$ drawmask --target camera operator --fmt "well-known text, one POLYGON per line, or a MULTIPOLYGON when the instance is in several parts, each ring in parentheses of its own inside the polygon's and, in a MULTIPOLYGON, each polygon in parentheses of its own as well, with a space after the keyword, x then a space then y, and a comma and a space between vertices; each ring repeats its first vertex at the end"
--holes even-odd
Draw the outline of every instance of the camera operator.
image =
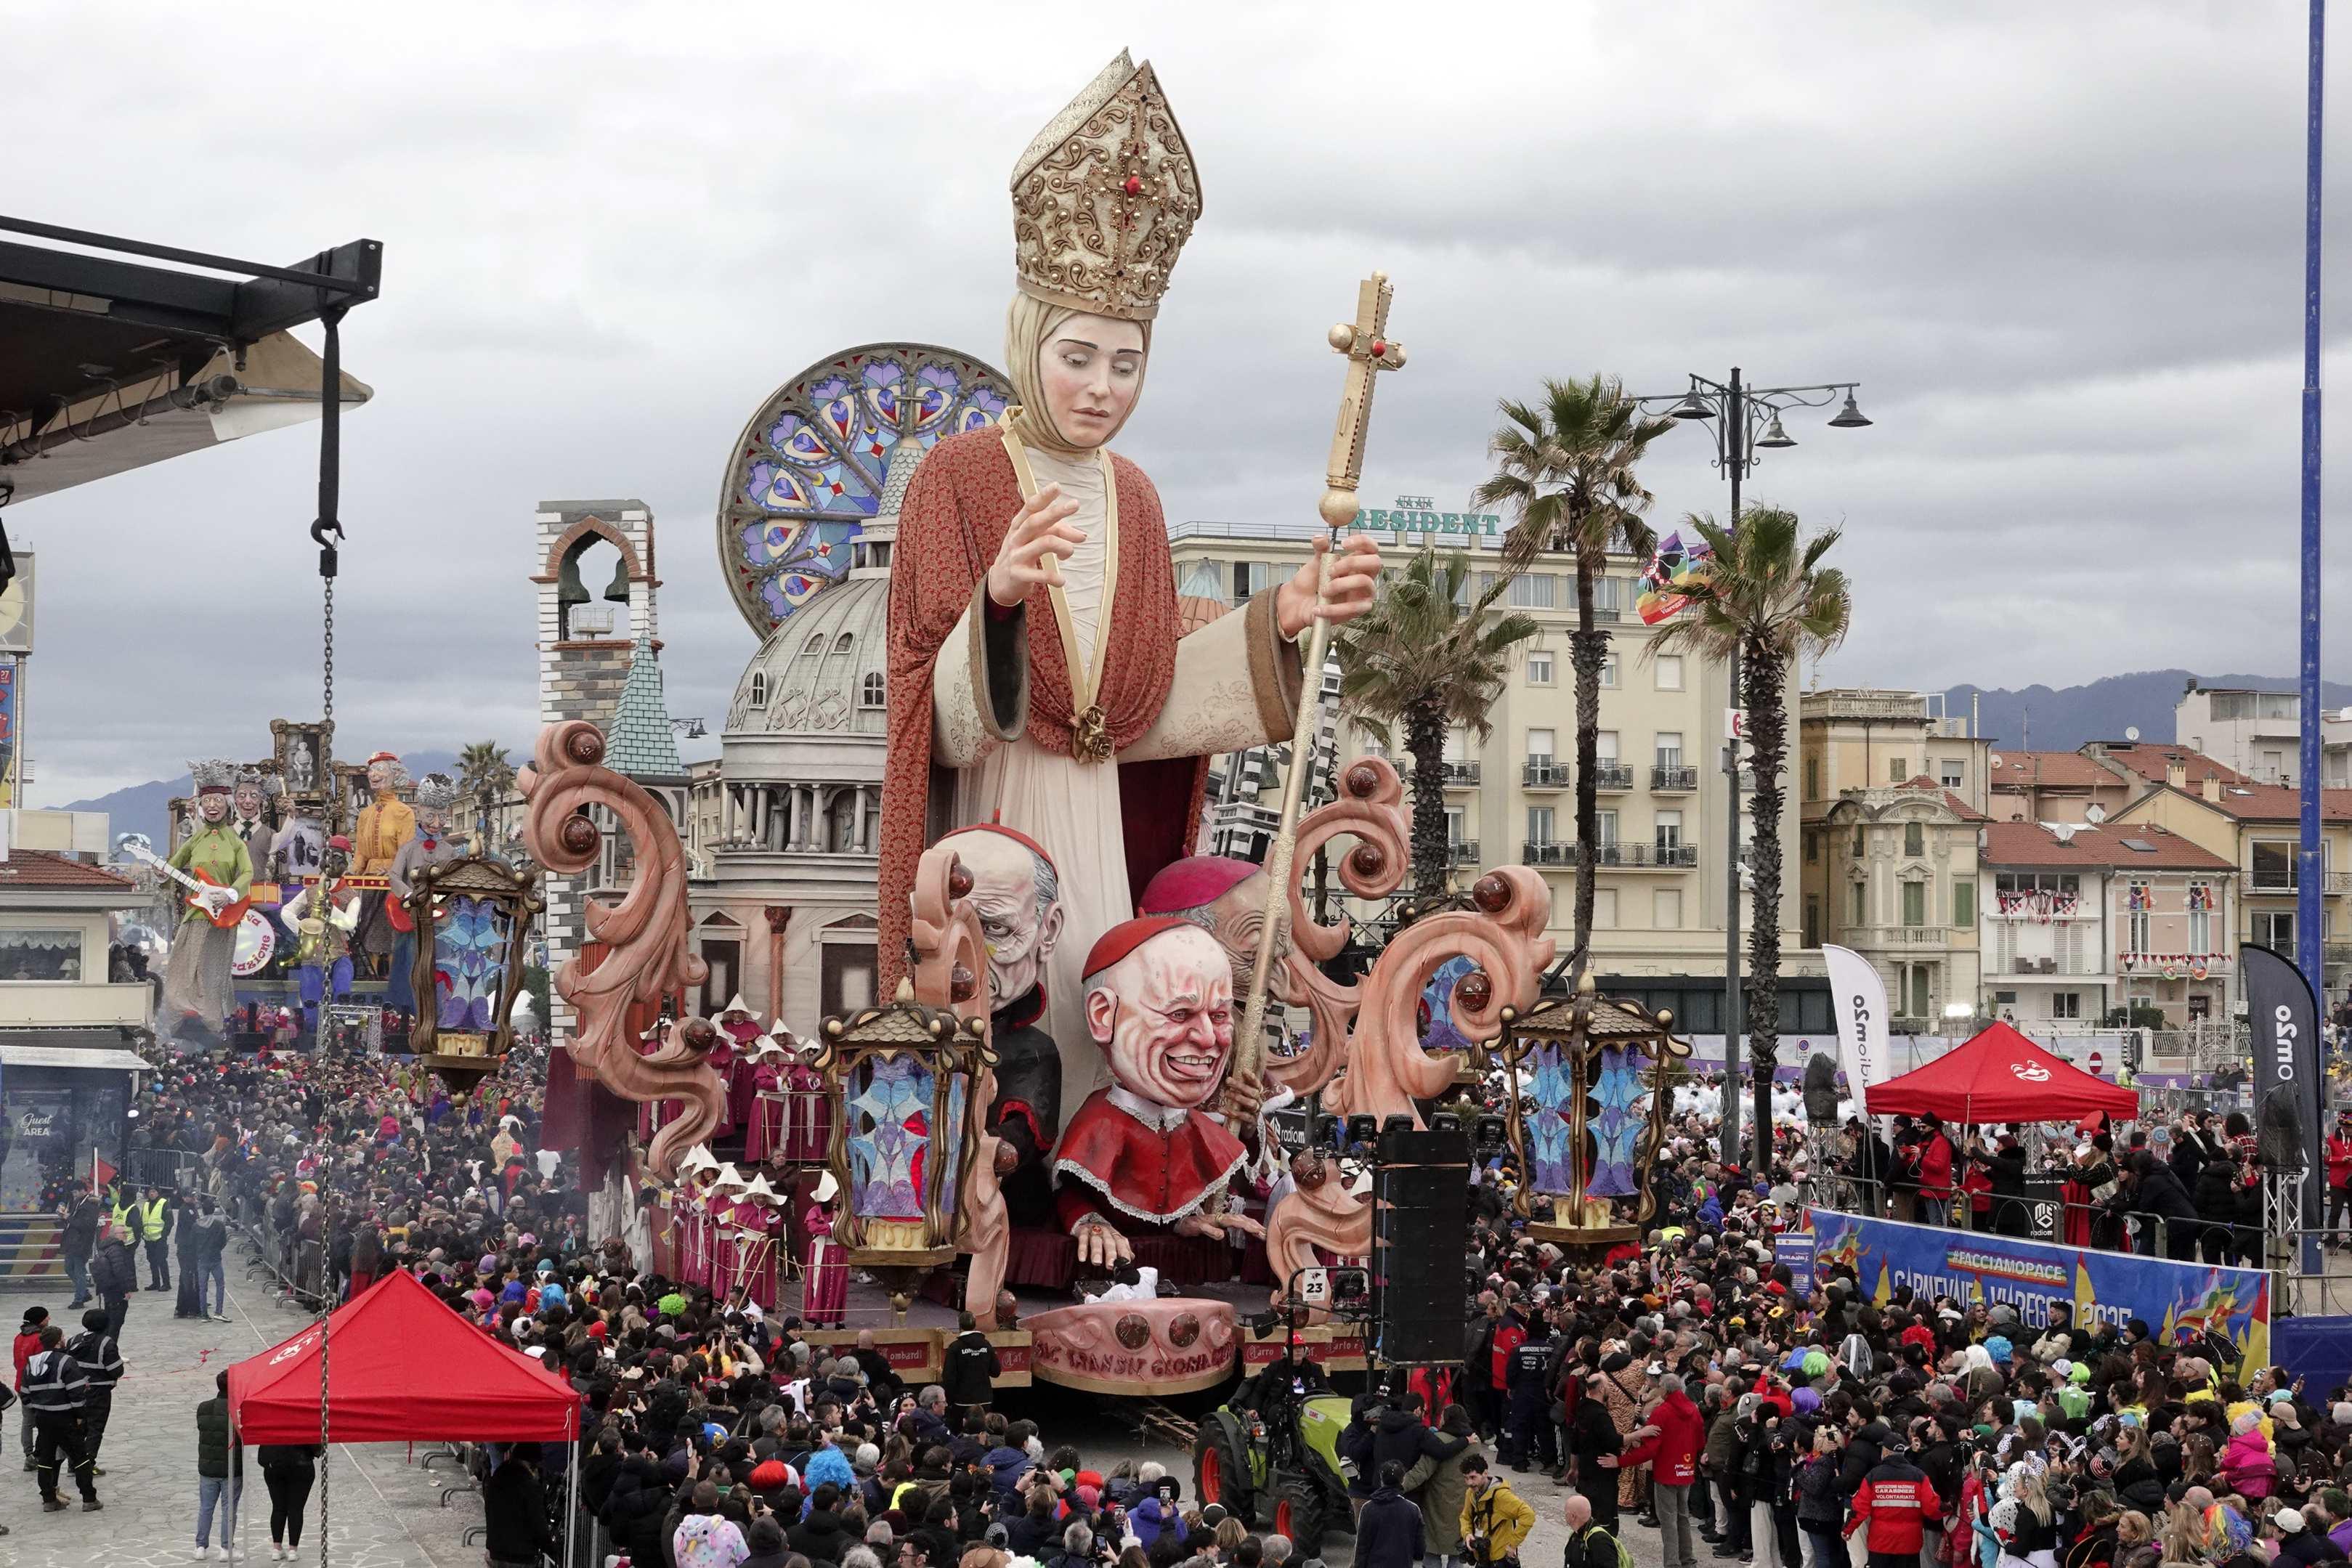
POLYGON ((1999 1235, 2021 1238, 2030 1234, 2030 1211, 2025 1201, 2025 1157, 2014 1124, 2001 1129, 1995 1145, 1989 1148, 1978 1130, 1969 1130, 1965 1149, 1971 1167, 1982 1171, 1989 1181, 1990 1230, 1999 1235))

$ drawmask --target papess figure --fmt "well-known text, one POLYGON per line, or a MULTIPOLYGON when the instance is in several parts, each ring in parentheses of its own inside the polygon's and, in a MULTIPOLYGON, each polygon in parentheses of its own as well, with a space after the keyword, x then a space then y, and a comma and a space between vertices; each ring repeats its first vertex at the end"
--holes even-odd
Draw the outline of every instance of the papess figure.
POLYGON ((1153 70, 1121 55, 1041 132, 1016 163, 1012 184, 1018 287, 1006 318, 1006 370, 1022 400, 1000 425, 940 439, 915 472, 899 517, 887 621, 889 758, 882 810, 877 946, 887 995, 901 973, 915 866, 924 848, 954 825, 996 821, 1024 835, 1067 874, 1061 893, 1070 933, 1045 974, 1046 1025, 1062 1061, 1061 1106, 1076 1107, 1106 1081, 1081 1013, 1080 961, 1093 939, 1130 915, 1139 890, 1158 869, 1191 853, 1209 755, 1289 738, 1301 685, 1297 638, 1317 616, 1346 622, 1370 605, 1379 551, 1360 535, 1347 541, 1318 611, 1316 560, 1234 612, 1181 636, 1165 517, 1150 478, 1108 446, 1136 406, 1169 274, 1202 207, 1197 170, 1153 70))

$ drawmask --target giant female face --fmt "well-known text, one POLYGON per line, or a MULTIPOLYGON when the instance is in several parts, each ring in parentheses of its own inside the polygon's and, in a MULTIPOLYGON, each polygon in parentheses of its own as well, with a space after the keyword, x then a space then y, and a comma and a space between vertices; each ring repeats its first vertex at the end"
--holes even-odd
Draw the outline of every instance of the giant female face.
POLYGON ((1071 444, 1088 449, 1102 445, 1121 426, 1139 395, 1145 370, 1146 348, 1144 328, 1138 322, 1076 313, 1050 330, 1039 349, 1038 380, 1052 425, 1071 444))

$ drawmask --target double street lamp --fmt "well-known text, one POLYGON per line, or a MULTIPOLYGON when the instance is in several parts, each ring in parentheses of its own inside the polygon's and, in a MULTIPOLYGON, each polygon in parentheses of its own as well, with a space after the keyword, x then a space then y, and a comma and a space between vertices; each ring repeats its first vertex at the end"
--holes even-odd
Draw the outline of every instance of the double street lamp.
MULTIPOLYGON (((1860 412, 1855 396, 1858 382, 1759 389, 1743 383, 1739 368, 1734 366, 1726 383, 1692 373, 1685 392, 1635 398, 1642 410, 1681 421, 1707 423, 1716 442, 1715 466, 1727 474, 1730 488, 1729 526, 1738 527, 1743 480, 1759 450, 1780 450, 1799 444, 1784 427, 1783 415, 1790 411, 1827 407, 1843 394, 1843 406, 1826 422, 1831 428, 1857 429, 1874 423, 1860 412)), ((1738 738, 1727 735, 1722 765, 1727 778, 1727 816, 1726 988, 1724 1005, 1725 1070, 1721 1158, 1726 1165, 1738 1165, 1740 1152, 1738 1090, 1742 1009, 1739 947, 1742 866, 1740 820, 1741 790, 1738 738)), ((1756 1087, 1757 1169, 1767 1169, 1770 1145, 1769 1084, 1760 1081, 1756 1087)), ((1734 707, 1739 706, 1737 664, 1731 670, 1734 707)), ((1759 918, 1777 918, 1777 912, 1759 911, 1759 918)))

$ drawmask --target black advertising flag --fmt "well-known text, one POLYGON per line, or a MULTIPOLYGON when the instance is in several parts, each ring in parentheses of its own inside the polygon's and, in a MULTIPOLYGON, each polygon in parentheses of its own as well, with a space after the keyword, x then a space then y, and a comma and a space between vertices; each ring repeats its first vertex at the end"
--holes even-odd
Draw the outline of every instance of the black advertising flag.
POLYGON ((2290 959, 2269 947, 2249 944, 2241 947, 2241 965, 2252 1037, 2254 1119, 2263 1157, 2272 1164, 2303 1164, 2311 1173, 2303 1194, 2303 1224, 2313 1228, 2324 1223, 2321 1203, 2322 1098, 2320 1039, 2316 998, 2306 978, 2290 959))

